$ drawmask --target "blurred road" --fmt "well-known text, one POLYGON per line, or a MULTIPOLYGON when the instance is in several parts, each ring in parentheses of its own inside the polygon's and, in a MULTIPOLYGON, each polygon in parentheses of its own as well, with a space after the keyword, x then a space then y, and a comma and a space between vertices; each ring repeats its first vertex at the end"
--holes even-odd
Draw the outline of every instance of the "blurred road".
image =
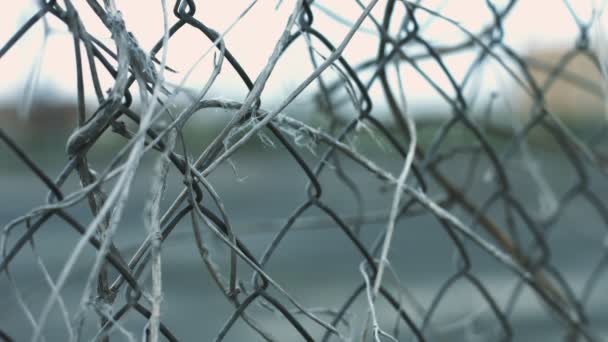
MULTIPOLYGON (((341 231, 317 210, 309 210, 304 216, 320 218, 296 223, 301 227, 289 233, 269 263, 267 271, 304 306, 338 308, 363 279, 358 268, 362 258, 341 231)), ((235 158, 236 172, 228 166, 219 168, 210 179, 225 202, 226 209, 239 235, 257 255, 261 254, 279 225, 305 198, 306 177, 292 161, 279 158, 276 150, 269 149, 262 155, 245 155, 235 158)), ((198 255, 189 225, 186 218, 163 245, 163 321, 183 340, 211 341, 233 310, 212 282, 198 255)), ((453 245, 436 221, 426 215, 399 221, 389 259, 402 284, 412 293, 423 307, 427 307, 441 286, 454 272, 457 262, 453 245)), ((575 200, 563 212, 553 227, 548 242, 552 248, 551 263, 566 279, 578 295, 601 256, 606 226, 584 201, 575 200)), ((464 280, 459 280, 442 302, 434 322, 436 340, 465 341, 490 341, 496 338, 497 324, 480 295, 464 280)), ((31 208, 43 203, 43 186, 26 172, 10 171, 0 177, 0 221, 3 225, 31 208)), ((517 341, 558 340, 558 325, 529 291, 524 291, 511 317, 517 341)), ((150 191, 150 163, 144 165, 132 188, 132 196, 115 240, 118 247, 129 255, 146 234, 141 214, 145 195, 150 191)), ((58 220, 51 220, 36 237, 36 248, 53 277, 57 277, 77 238, 73 231, 58 220)), ((29 248, 15 259, 9 270, 19 290, 36 317, 50 290, 29 248)), ((469 242, 467 249, 475 273, 503 307, 515 283, 512 273, 469 242)), ((32 330, 4 273, 0 278, 0 326, 18 341, 27 340, 32 330)), ((388 214, 392 191, 381 191, 382 184, 363 169, 344 161, 344 166, 365 195, 365 208, 381 217, 388 214)), ((350 216, 356 214, 356 204, 347 188, 337 181, 333 171, 322 177, 324 202, 341 215, 350 216)), ((515 163, 509 167, 514 195, 523 200, 529 212, 535 216, 539 211, 537 192, 524 168, 515 163)), ((79 260, 62 295, 71 311, 77 307, 93 255, 88 249, 79 260)), ((543 156, 542 165, 558 196, 574 184, 573 174, 557 157, 543 156)), ((257 305, 248 310, 282 341, 300 340, 286 322, 257 305)), ((587 307, 595 331, 608 331, 608 299, 597 291, 587 307)), ((47 326, 47 341, 65 340, 66 336, 60 313, 56 309, 47 326)), ((383 221, 364 225, 361 236, 367 247, 372 245, 378 233, 387 223, 383 221)), ((228 334, 227 341, 251 341, 251 331, 242 322, 228 334)), ((476 199, 487 198, 495 186, 479 181, 469 192, 476 199)), ((226 249, 216 243, 212 250, 219 266, 226 266, 226 249)), ((165 208, 182 188, 178 182, 171 182, 164 200, 165 208)), ((608 187, 597 174, 592 176, 596 193, 604 197, 608 187)), ((452 164, 447 171, 457 179, 466 173, 465 165, 452 164)), ((357 304, 355 323, 366 316, 365 301, 361 299, 357 304)), ((125 321, 126 328, 142 327, 141 319, 132 314, 125 321)), ((382 164, 397 175, 400 166, 387 155, 382 164)), ((84 223, 89 218, 87 208, 79 207, 71 211, 84 223)), ((380 304, 380 316, 391 323, 390 311, 380 304)), ((245 265, 241 268, 242 281, 248 282, 250 273, 245 265)), ((84 330, 93 327, 98 322, 88 320, 84 330)), ((391 275, 387 274, 387 284, 394 284, 391 275)), ((500 208, 490 211, 500 217, 500 208)), ((131 331, 139 337, 140 328, 131 331)), ((599 287, 606 290, 606 279, 599 287)), ((313 327, 309 320, 303 319, 307 326, 313 327)), ((18 228, 13 238, 23 229, 18 228)))

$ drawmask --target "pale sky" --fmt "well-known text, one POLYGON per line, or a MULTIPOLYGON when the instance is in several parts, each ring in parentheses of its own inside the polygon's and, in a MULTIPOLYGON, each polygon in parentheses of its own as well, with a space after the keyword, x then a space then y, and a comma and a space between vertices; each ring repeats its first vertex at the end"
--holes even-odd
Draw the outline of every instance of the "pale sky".
MULTIPOLYGON (((74 99, 76 80, 72 36, 58 20, 47 20, 50 33, 44 41, 44 26, 40 22, 0 60, 0 72, 4 86, 0 88, 0 102, 23 101, 26 82, 37 62, 40 60, 39 91, 35 97, 47 91, 53 98, 74 99)), ((573 43, 578 30, 563 0, 520 0, 505 24, 506 42, 519 51, 554 47, 573 43)), ((259 0, 251 10, 226 36, 227 45, 254 79, 265 64, 294 6, 294 0, 259 0)), ((271 104, 290 93, 312 70, 305 44, 301 42, 288 51, 283 61, 279 63, 268 84, 263 100, 271 104)), ((118 8, 123 12, 128 29, 134 34, 145 49, 149 49, 163 34, 161 1, 148 1, 145 10, 138 9, 142 2, 133 0, 116 0, 118 8)), ((178 83, 195 62, 209 47, 209 42, 193 29, 181 31, 169 44, 168 64, 180 72, 176 75, 167 75, 171 82, 178 83)), ((482 0, 438 0, 422 2, 425 6, 438 9, 445 15, 458 21, 469 30, 475 31, 492 19, 482 0)), ((251 2, 250 0, 196 1, 198 18, 219 32, 225 31, 251 2)), ((23 22, 35 12, 37 0, 23 1, 6 1, 0 16, 0 45, 4 44, 23 22)), ((352 62, 363 60, 376 54, 376 37, 366 32, 375 30, 368 19, 362 31, 355 36, 344 56, 352 62)), ((239 83, 227 63, 213 91, 219 96, 240 101, 245 93, 245 87, 239 83)), ((455 42, 462 38, 462 32, 438 19, 427 23, 424 36, 434 41, 455 42)), ((87 29, 111 45, 110 36, 98 19, 90 12, 84 0, 73 0, 87 29)), ((321 11, 317 11, 315 18, 316 26, 337 45, 349 28, 330 19, 321 11)), ((419 77, 411 76, 405 90, 417 93, 412 100, 412 106, 423 106, 436 96, 426 82, 419 77)), ((339 0, 318 2, 324 7, 339 13, 348 20, 354 21, 361 11, 354 1, 339 0)), ((214 57, 212 52, 194 69, 187 84, 193 87, 201 87, 208 77, 214 57)), ((594 0, 571 0, 573 8, 582 20, 590 20, 594 0)), ((449 59, 448 64, 456 74, 463 73, 473 54, 462 54, 449 59)), ((480 76, 490 85, 485 89, 504 86, 497 78, 495 71, 480 76)), ((381 0, 374 12, 380 19, 385 2, 381 0)), ((439 71, 429 67, 430 77, 445 78, 439 71)), ((92 89, 88 83, 87 95, 92 96, 92 89)), ((494 1, 498 6, 508 1, 494 1)), ((169 12, 174 4, 170 1, 169 12)))

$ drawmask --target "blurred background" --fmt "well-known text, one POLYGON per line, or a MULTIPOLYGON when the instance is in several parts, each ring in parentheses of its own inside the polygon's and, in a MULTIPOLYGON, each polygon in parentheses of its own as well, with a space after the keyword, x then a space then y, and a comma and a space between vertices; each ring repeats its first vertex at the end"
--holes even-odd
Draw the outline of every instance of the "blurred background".
MULTIPOLYGON (((50 16, 29 30, 0 62, 4 85, 0 91, 3 125, 35 125, 39 116, 46 116, 40 126, 52 125, 73 127, 75 114, 68 109, 75 106, 76 73, 72 36, 63 23, 50 16), (33 115, 37 120, 26 120, 33 115)), ((580 29, 576 20, 589 24, 596 13, 596 26, 589 30, 589 45, 602 45, 603 16, 598 16, 593 8, 600 8, 600 1, 578 1, 566 2, 557 0, 548 2, 520 1, 503 21, 504 43, 530 64, 532 75, 540 84, 547 79, 549 69, 579 43, 580 29)), ((236 0, 220 5, 213 1, 200 1, 200 7, 209 9, 198 14, 203 21, 220 33, 228 30, 225 40, 248 73, 257 76, 266 63, 291 11, 290 3, 272 2, 257 3, 237 22, 240 14, 248 8, 250 1, 236 0), (252 34, 266 38, 252 42, 252 34)), ((603 112, 601 76, 593 62, 584 56, 577 56, 565 66, 565 77, 557 81, 546 94, 547 107, 558 113, 569 113, 578 117, 603 112), (586 80, 583 89, 577 85, 577 78, 586 80)), ((166 72, 169 83, 179 84, 188 73, 184 86, 188 89, 199 89, 208 78, 213 62, 212 53, 197 63, 198 59, 209 50, 211 44, 200 39, 196 30, 181 30, 172 41, 168 50, 167 64, 178 72, 166 72)), ((484 108, 487 98, 493 94, 501 98, 496 101, 497 111, 522 112, 530 105, 529 96, 519 89, 512 77, 494 61, 488 60, 475 74, 476 82, 481 84, 477 109, 484 108)), ((313 71, 305 44, 299 41, 288 49, 266 87, 263 99, 268 109, 275 106, 313 71)), ((419 119, 436 116, 447 117, 450 109, 428 82, 413 70, 405 69, 402 76, 407 82, 409 111, 419 119)), ((160 4, 149 7, 143 16, 137 3, 124 1, 119 4, 128 27, 142 47, 149 50, 162 36, 162 12, 160 4)), ((337 42, 343 37, 360 12, 360 7, 353 3, 314 2, 313 8, 318 12, 314 23, 332 41, 337 42)), ((483 1, 471 0, 460 2, 433 0, 422 4, 461 24, 469 32, 478 32, 493 19, 483 1)), ((366 21, 343 53, 353 65, 374 57, 378 40, 372 22, 366 21)), ((466 33, 449 23, 421 13, 424 37, 437 46, 453 44, 467 38, 466 33)), ((5 5, 0 26, 0 42, 5 42, 37 9, 38 2, 33 0, 5 5)), ((214 85, 212 93, 228 99, 241 100, 248 92, 234 72, 226 71, 214 85)), ((444 62, 454 75, 461 77, 477 55, 478 50, 470 49, 446 56, 444 62)), ((101 22, 86 5, 81 7, 79 13, 88 30, 106 43, 111 44, 111 37, 101 22)), ((306 113, 312 111, 310 96, 318 92, 318 85, 314 82, 288 111, 306 113)), ((449 82, 433 61, 423 60, 418 65, 442 88, 448 88, 449 82)), ((372 87, 377 112, 388 116, 380 87, 372 87)), ((87 100, 92 105, 96 102, 93 91, 87 91, 87 100)), ((109 74, 100 73, 101 80, 111 84, 109 74)), ((382 5, 372 10, 375 15, 382 14, 382 5)), ((494 1, 498 9, 509 1, 494 1)), ((90 78, 85 73, 85 81, 90 83, 90 78)), ((416 54, 415 46, 410 52, 416 54)))
MULTIPOLYGON (((580 161, 587 169, 584 186, 577 162, 569 165, 557 139, 532 133, 528 152, 518 150, 505 164, 516 197, 550 235, 545 236, 553 252, 550 263, 577 294, 585 293, 584 304, 598 341, 608 332, 605 291, 608 282, 597 268, 605 265, 605 233, 608 221, 603 204, 608 190, 601 152, 608 152, 605 135, 593 141, 594 163, 580 161), (585 196, 588 188, 597 195, 599 204, 585 196), (536 171, 530 169, 526 156, 534 156, 536 171)), ((541 84, 555 76, 556 67, 572 54, 549 89, 541 89, 546 106, 578 139, 591 140, 605 124, 604 84, 598 63, 588 52, 599 51, 603 43, 601 5, 598 1, 545 1, 519 0, 503 23, 503 41, 530 69, 525 76, 511 58, 506 63, 523 78, 529 77, 541 84), (581 38, 581 27, 593 23, 586 41, 581 38)), ((51 178, 59 174, 68 161, 64 144, 77 125, 76 77, 72 34, 61 21, 49 15, 27 32, 8 52, 0 56, 0 126, 51 178)), ((255 138, 210 176, 240 237, 259 255, 292 212, 306 199, 308 179, 295 162, 279 147, 255 138)), ((312 209, 299 219, 269 264, 267 271, 309 308, 328 307, 336 311, 362 279, 358 268, 362 258, 322 210, 312 209)), ((183 223, 163 246, 164 274, 163 320, 183 340, 212 340, 234 310, 217 289, 197 256, 189 223, 183 223)), ((27 340, 50 289, 40 259, 54 279, 79 237, 55 217, 36 236, 36 248, 25 250, 11 263, 11 274, 0 278, 0 327, 17 341, 27 340)), ((391 254, 392 288, 407 287, 421 307, 428 308, 461 263, 452 244, 431 215, 410 216, 396 233, 391 254)), ((254 80, 265 66, 293 8, 295 1, 262 1, 251 6, 251 1, 197 1, 199 19, 225 36, 226 44, 254 80)), ((513 135, 533 119, 533 99, 497 60, 490 58, 477 68, 464 95, 470 102, 468 114, 479 122, 502 157, 513 135)), ((564 336, 557 327, 563 326, 528 288, 514 300, 513 289, 520 285, 511 272, 480 249, 467 245, 475 273, 502 307, 515 306, 509 318, 516 341, 555 340, 564 336)), ((341 158, 342 167, 365 196, 359 201, 351 188, 332 173, 321 177, 325 203, 361 232, 361 240, 371 247, 386 226, 393 191, 354 162, 341 158)), ((501 326, 480 290, 461 280, 448 290, 428 332, 430 341, 494 341, 502 337, 501 326)), ((183 108, 206 82, 213 67, 212 45, 189 27, 170 40, 166 64, 176 72, 165 71, 170 90, 181 84, 185 91, 177 97, 174 108, 183 108)), ((421 35, 435 46, 450 46, 469 38, 468 32, 477 33, 495 20, 482 0, 420 2, 454 21, 450 24, 432 15, 420 14, 421 35)), ((44 202, 47 190, 6 146, 0 143, 0 222, 3 226, 44 202)), ((452 107, 415 68, 399 68, 404 81, 408 112, 417 122, 421 146, 429 146, 442 125, 453 117, 452 107)), ((300 39, 284 53, 261 96, 262 108, 269 111, 277 107, 313 70, 306 45, 300 39)), ((155 158, 144 157, 115 242, 129 256, 145 236, 142 214, 151 186, 155 158)), ((163 33, 161 2, 152 2, 143 10, 137 1, 116 1, 129 30, 145 50, 151 49, 163 33)), ((496 180, 486 156, 477 164, 463 157, 443 163, 441 169, 463 184, 477 203, 489 203, 496 180)), ((337 45, 362 11, 355 1, 314 1, 315 27, 337 45)), ((209 144, 230 118, 230 110, 215 109, 198 112, 183 130, 187 145, 193 155, 209 144)), ((404 162, 386 140, 362 129, 352 145, 397 176, 404 162)), ((331 124, 316 99, 320 89, 315 81, 283 111, 315 127, 327 128, 331 124)), ((0 19, 0 48, 39 9, 38 0, 3 3, 0 19)), ((372 21, 366 20, 342 55, 354 66, 376 57, 379 39, 372 21)), ((79 260, 62 294, 68 308, 76 307, 95 252, 87 250, 79 260)), ((243 101, 248 92, 234 71, 227 66, 211 89, 209 98, 243 101)), ((103 169, 126 140, 107 131, 88 155, 93 169, 103 169)), ((282 341, 299 340, 283 316, 257 307, 251 312, 282 341)), ((478 48, 444 56, 445 65, 459 81, 481 52, 478 48)), ((113 48, 110 34, 86 4, 77 4, 80 17, 89 32, 113 48)), ((392 129, 396 129, 378 81, 368 90, 374 102, 373 115, 392 129)), ((67 340, 60 307, 56 307, 44 331, 48 341, 67 340)), ((450 90, 450 82, 433 60, 421 60, 418 65, 440 88, 450 90)), ((356 336, 366 317, 366 301, 358 300, 352 325, 344 327, 345 335, 356 336)), ((173 169, 162 206, 168 206, 184 185, 173 169)), ((225 339, 231 341, 252 340, 252 330, 240 321, 225 339)), ((228 269, 228 250, 215 240, 211 254, 221 269, 228 269)), ((447 146, 466 146, 474 140, 469 132, 454 129, 447 146)), ((90 78, 85 72, 86 112, 90 115, 97 105, 90 78)), ((298 149, 310 166, 319 161, 319 151, 304 142, 298 149)), ((335 114, 343 124, 359 115, 346 103, 335 108, 335 114)), ((144 319, 135 315, 124 320, 124 328, 139 337, 144 319)), ((84 223, 91 219, 86 203, 78 203, 70 212, 84 223)), ((385 321, 396 321, 387 304, 379 304, 379 314, 385 321)), ((333 68, 324 74, 328 80, 340 80, 340 73, 333 68)), ((77 177, 70 178, 64 188, 75 190, 80 186, 77 177)), ((113 79, 103 72, 99 79, 109 89, 113 79)), ((84 331, 95 331, 97 320, 88 319, 84 331)), ((381 19, 385 4, 380 4, 371 13, 381 19)), ((492 1, 497 8, 504 8, 510 1, 492 1)), ((318 333, 320 328, 307 320, 305 326, 318 333)), ((499 218, 501 209, 492 207, 487 211, 499 218)), ((455 209, 470 224, 475 218, 455 209)), ((361 71, 362 78, 371 78, 372 71, 361 71)), ((405 331, 399 340, 414 340, 405 331)), ((414 55, 424 52, 413 47, 408 53, 414 55)), ((509 54, 502 50, 495 53, 503 58, 509 54)), ((403 304, 414 313, 415 304, 403 304)), ((413 318, 422 321, 420 311, 413 318)))

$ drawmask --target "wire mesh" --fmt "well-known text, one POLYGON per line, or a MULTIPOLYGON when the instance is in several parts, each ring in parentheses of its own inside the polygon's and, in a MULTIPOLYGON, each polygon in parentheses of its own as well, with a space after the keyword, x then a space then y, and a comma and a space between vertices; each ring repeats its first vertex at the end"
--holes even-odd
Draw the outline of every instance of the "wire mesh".
MULTIPOLYGON (((197 315, 185 314, 178 319, 195 328, 204 314, 227 313, 221 325, 205 327, 216 341, 229 339, 236 327, 246 327, 250 338, 266 340, 492 341, 529 340, 531 324, 566 341, 600 341, 606 330, 604 294, 608 256, 603 240, 608 223, 606 200, 606 120, 596 120, 580 131, 564 120, 545 100, 557 81, 566 81, 601 101, 604 95, 596 77, 603 67, 591 47, 592 24, 598 13, 585 19, 566 0, 553 3, 568 8, 579 35, 552 64, 523 54, 504 41, 504 22, 521 1, 485 1, 478 10, 493 18, 476 31, 419 1, 352 2, 359 12, 353 21, 311 0, 296 1, 283 31, 262 71, 257 76, 247 72, 225 39, 230 29, 220 33, 201 20, 195 0, 175 1, 172 8, 163 0, 164 34, 148 54, 140 46, 114 1, 41 1, 39 10, 0 48, 0 62, 37 22, 53 17, 63 23, 73 37, 77 82, 76 127, 64 144, 68 161, 57 176, 39 167, 33 155, 17 144, 9 131, 0 130, 2 141, 48 190, 42 204, 3 224, 0 267, 3 296, 16 304, 10 314, 18 324, 0 326, 0 339, 11 342, 28 330, 32 342, 59 336, 71 340, 174 340, 194 338, 166 323, 176 319, 162 313, 175 288, 163 286, 173 275, 185 283, 195 273, 211 279, 216 286, 214 294, 231 308, 203 299, 197 315), (305 182, 289 181, 281 189, 264 185, 254 196, 261 206, 270 194, 302 201, 271 218, 241 222, 257 239, 235 228, 234 210, 227 210, 215 176, 258 138, 286 160, 264 177, 304 177, 305 182), (165 83, 165 74, 175 71, 167 64, 167 44, 183 30, 195 30, 202 41, 213 43, 213 69, 204 85, 195 90, 165 83), (294 44, 306 44, 314 71, 273 108, 267 107, 261 97, 285 52, 294 44), (525 105, 506 111, 500 93, 485 100, 476 96, 485 86, 475 75, 488 66, 504 71, 526 99, 525 105), (129 227, 124 218, 133 185, 140 176, 151 178, 137 249, 121 246, 121 233, 129 227), (434 100, 449 108, 449 114, 430 123, 408 109, 407 102, 417 95, 403 75, 407 68, 435 90, 434 100), (185 133, 195 115, 218 108, 230 117, 202 148, 186 144, 185 133), (316 292, 340 288, 322 298, 329 305, 317 306, 315 298, 302 298, 297 284, 287 287, 272 265, 278 263, 293 269, 302 283, 309 277, 316 292), (352 64, 344 52, 365 23, 376 40, 371 59, 352 64), (240 101, 211 97, 209 89, 229 72, 235 72, 249 92, 240 101), (288 115, 288 106, 311 85, 317 86, 313 101, 320 120, 288 115), (197 255, 205 268, 181 271, 180 261, 164 251, 172 239, 197 255), (116 152, 93 169, 92 154, 106 132, 124 138, 116 152), (86 7, 92 10, 111 35, 113 47, 89 32, 79 13, 86 7), (462 39, 448 44, 438 43, 425 32, 439 23, 460 32, 462 39), (57 250, 46 237, 52 225, 70 227, 69 250, 57 250), (317 16, 328 16, 348 29, 338 41, 314 25, 317 16), (464 51, 476 54, 463 73, 457 75, 445 60, 464 51), (339 285, 315 263, 334 264, 350 281, 339 285), (593 65, 592 75, 573 74, 567 67, 578 57, 593 65), (295 258, 280 250, 290 238, 303 240, 295 258), (88 116, 84 90, 91 85, 98 102, 88 116), (34 301, 23 293, 33 284, 44 289, 34 301), (14 275, 25 268, 40 275, 33 280, 14 275), (152 156, 155 171, 141 171, 146 156, 152 156), (322 248, 345 252, 349 265, 322 248), (321 242, 335 232, 341 247, 321 242), (439 82, 426 66, 436 67, 447 82, 439 82), (188 103, 177 106, 177 94, 188 92, 188 103), (390 119, 372 107, 385 102, 390 119), (52 253, 62 256, 59 267, 50 267, 52 253), (85 276, 73 277, 80 262, 85 264, 85 276), (181 190, 167 203, 167 187, 181 190), (111 88, 101 79, 101 72, 112 76, 111 88), (89 207, 86 217, 74 213, 77 207, 89 207), (497 280, 487 276, 487 268, 502 274, 497 280), (432 255, 441 255, 441 267, 435 267, 432 255), (371 209, 380 195, 383 199, 381 209, 371 209), (311 230, 315 240, 296 235, 311 230), (568 211, 584 210, 575 220, 568 211), (564 270, 575 264, 576 277, 564 270), (68 291, 80 299, 68 301, 68 291), (79 186, 67 184, 77 178, 79 186)), ((255 0, 236 18, 238 23, 256 4, 255 0)), ((238 190, 243 185, 233 176, 231 186, 238 190)))

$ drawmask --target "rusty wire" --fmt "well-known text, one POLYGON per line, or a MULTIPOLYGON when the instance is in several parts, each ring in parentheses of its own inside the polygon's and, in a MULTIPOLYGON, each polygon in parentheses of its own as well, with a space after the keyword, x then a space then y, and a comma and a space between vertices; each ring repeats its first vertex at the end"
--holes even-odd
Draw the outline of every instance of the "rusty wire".
MULTIPOLYGON (((606 122, 595 123, 594 134, 582 135, 574 131, 547 106, 545 96, 556 81, 563 79, 600 98, 602 88, 584 75, 574 75, 566 68, 573 59, 582 56, 601 69, 589 42, 592 19, 578 16, 567 0, 554 2, 568 7, 580 34, 554 66, 522 54, 504 42, 504 21, 522 0, 513 0, 501 5, 486 0, 484 9, 494 18, 478 31, 469 31, 466 26, 417 1, 354 2, 361 12, 353 22, 310 0, 298 1, 266 66, 259 75, 248 74, 223 36, 198 18, 196 0, 179 0, 172 4, 173 21, 149 54, 140 47, 113 0, 76 2, 42 1, 39 10, 0 48, 0 61, 37 22, 52 16, 64 23, 73 36, 77 76, 77 126, 65 144, 69 160, 55 180, 3 128, 0 139, 49 190, 44 203, 21 216, 3 223, 0 270, 13 291, 2 295, 15 297, 23 314, 23 327, 0 326, 0 339, 11 342, 13 331, 30 327, 33 341, 43 340, 53 306, 60 307, 67 336, 72 340, 92 339, 107 341, 118 335, 131 340, 143 330, 147 341, 191 339, 165 323, 161 308, 164 288, 161 268, 171 268, 172 260, 163 257, 162 244, 173 236, 179 223, 191 225, 194 247, 222 297, 233 306, 233 312, 217 330, 216 341, 227 339, 236 322, 242 321, 262 340, 275 340, 275 326, 261 323, 252 307, 258 305, 282 316, 294 340, 441 340, 440 307, 458 294, 450 290, 461 281, 484 303, 483 316, 492 320, 495 331, 486 340, 510 341, 520 336, 513 316, 528 298, 536 298, 566 341, 601 341, 602 323, 589 308, 607 274, 608 252, 599 240, 595 259, 581 261, 584 275, 583 287, 575 288, 554 262, 554 256, 566 252, 553 247, 550 239, 563 212, 576 202, 583 202, 600 217, 598 231, 608 228, 608 206, 594 179, 605 180, 606 165, 605 146, 606 122), (277 222, 264 221, 258 225, 274 232, 259 256, 236 229, 210 177, 239 150, 258 136, 286 155, 307 177, 306 187, 289 189, 289 193, 302 192, 306 199, 277 222), (301 229, 336 227, 357 252, 360 267, 351 270, 360 280, 344 290, 343 306, 314 309, 274 278, 268 265, 294 227, 301 229), (394 244, 393 234, 405 234, 416 216, 433 217, 434 226, 449 243, 456 258, 450 274, 440 274, 431 300, 425 300, 407 285, 412 276, 394 267, 390 251, 404 247, 394 244), (205 84, 178 114, 169 109, 182 87, 165 88, 163 74, 172 71, 165 56, 155 56, 179 31, 188 28, 200 32, 200 39, 213 42, 215 67, 205 84), (20 292, 21 283, 10 274, 15 259, 29 246, 36 256, 37 236, 55 217, 81 237, 55 277, 48 272, 44 258, 38 255, 37 268, 45 277, 50 292, 43 303, 26 303, 20 292), (575 170, 545 215, 536 215, 536 207, 520 194, 512 164, 523 158, 532 169, 536 162, 529 150, 538 135, 552 142, 562 168, 575 170), (525 113, 503 114, 522 121, 497 133, 487 118, 497 115, 491 98, 481 115, 472 115, 475 96, 468 95, 474 73, 488 63, 504 71, 531 102, 525 113), (145 207, 146 235, 133 255, 122 250, 112 239, 121 228, 121 216, 141 159, 146 155, 158 155, 152 193, 145 207), (266 108, 260 97, 282 54, 299 40, 307 44, 314 71, 274 109, 266 108), (432 128, 432 140, 421 142, 422 129, 405 105, 412 94, 398 71, 405 66, 412 68, 437 91, 437 101, 449 105, 450 115, 432 128), (192 116, 213 107, 229 112, 231 118, 202 151, 186 150, 183 133, 192 116), (390 207, 383 211, 366 210, 364 203, 370 190, 354 181, 347 163, 362 166, 369 178, 379 179, 391 193, 390 207), (62 292, 77 260, 84 250, 96 251, 88 278, 82 280, 81 303, 71 306, 62 299, 62 292), (322 113, 329 124, 319 127, 288 115, 287 107, 311 84, 318 86, 315 110, 322 113), (379 37, 374 55, 354 65, 342 53, 364 21, 374 27, 365 31, 379 37), (249 91, 242 100, 213 99, 207 91, 228 68, 236 72, 249 91), (125 138, 123 146, 101 170, 93 173, 89 153, 106 131, 125 138), (350 141, 368 131, 390 151, 400 167, 398 174, 383 166, 379 157, 359 151, 350 141), (450 45, 438 45, 426 35, 420 17, 430 17, 461 32, 464 39, 450 45), (500 295, 475 269, 481 258, 493 261, 508 273, 512 286, 500 295), (356 204, 350 213, 335 209, 324 193, 323 176, 342 183, 356 204), (111 34, 115 47, 107 46, 89 32, 79 15, 80 6, 89 6, 111 34), (315 26, 315 17, 322 14, 350 27, 341 41, 333 41, 315 26), (468 51, 477 54, 462 78, 455 76, 445 62, 450 55, 468 51), (160 206, 171 169, 179 173, 184 188, 169 206, 160 206), (213 262, 208 240, 211 235, 227 246, 228 268, 222 269, 213 262), (89 73, 98 102, 93 114, 86 116, 84 73, 89 73), (447 87, 428 76, 419 63, 431 60, 449 82, 447 87), (87 224, 83 224, 69 210, 82 202, 91 209, 87 224), (127 331, 122 322, 129 314, 142 316, 140 331, 127 331), (470 188, 484 177, 493 180, 482 198, 471 193, 470 188), (98 75, 100 65, 115 79, 107 94, 98 75), (82 331, 83 321, 97 316, 98 329, 92 336, 82 331), (462 182, 449 167, 454 160, 461 160, 467 176, 462 182), (373 108, 385 102, 392 119, 390 125, 373 108), (373 224, 381 226, 372 239, 365 238, 361 228, 373 224), (63 184, 71 177, 78 177, 81 187, 70 193, 63 184), (337 113, 346 106, 356 115, 347 121, 337 113), (539 69, 549 75, 542 83, 532 74, 539 69), (452 134, 467 134, 467 142, 449 140, 452 134), (371 87, 381 88, 383 98, 371 98, 371 87), (357 328, 351 318, 357 313, 365 318, 357 328), (138 107, 132 103, 135 87, 142 101, 138 107), (381 312, 392 312, 398 321, 386 320, 381 312), (333 79, 322 73, 331 68, 339 75, 333 79), (314 209, 321 215, 316 219, 306 214, 314 209), (144 279, 148 268, 153 280, 144 279), (384 10, 371 13, 375 6, 384 10), (312 160, 306 148, 314 151, 312 160)), ((546 181, 531 175, 540 189, 546 181)))

